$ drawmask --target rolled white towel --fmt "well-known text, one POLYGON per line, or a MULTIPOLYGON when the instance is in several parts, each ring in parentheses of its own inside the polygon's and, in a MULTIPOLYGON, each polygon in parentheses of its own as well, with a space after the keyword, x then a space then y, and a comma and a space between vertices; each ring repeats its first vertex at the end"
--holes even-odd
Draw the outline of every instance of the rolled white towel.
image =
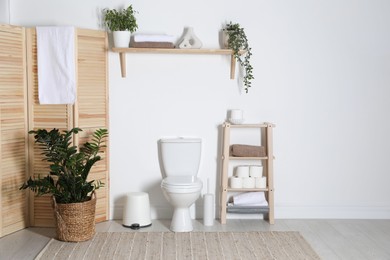
POLYGON ((266 200, 264 192, 245 192, 247 193, 243 193, 233 196, 233 201, 234 205, 247 206, 268 206, 268 202, 266 200))

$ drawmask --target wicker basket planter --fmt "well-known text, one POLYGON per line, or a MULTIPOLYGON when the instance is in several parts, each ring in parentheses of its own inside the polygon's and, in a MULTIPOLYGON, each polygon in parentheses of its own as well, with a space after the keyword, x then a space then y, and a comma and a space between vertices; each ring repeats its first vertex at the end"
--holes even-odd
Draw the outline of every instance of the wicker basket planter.
POLYGON ((66 204, 56 203, 54 196, 53 198, 54 216, 55 214, 57 236, 58 240, 69 242, 77 242, 89 240, 94 236, 95 232, 95 220, 96 198, 95 192, 94 191, 90 200, 85 202, 77 203, 70 203, 66 204))

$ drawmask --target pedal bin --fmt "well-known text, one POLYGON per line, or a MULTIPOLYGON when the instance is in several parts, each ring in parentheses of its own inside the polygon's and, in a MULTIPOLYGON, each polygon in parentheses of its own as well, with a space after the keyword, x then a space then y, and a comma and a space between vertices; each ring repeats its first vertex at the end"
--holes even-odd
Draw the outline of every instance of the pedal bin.
POLYGON ((139 229, 139 228, 151 226, 150 209, 149 195, 145 192, 131 192, 126 194, 125 202, 124 206, 123 215, 123 226, 128 227, 134 229, 139 229))

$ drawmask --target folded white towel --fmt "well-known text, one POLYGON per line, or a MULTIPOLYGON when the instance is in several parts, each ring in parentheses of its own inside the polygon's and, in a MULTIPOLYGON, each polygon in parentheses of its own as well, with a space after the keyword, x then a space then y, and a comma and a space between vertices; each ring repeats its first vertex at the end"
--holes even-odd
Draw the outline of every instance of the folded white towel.
POLYGON ((233 201, 234 205, 245 206, 268 206, 268 202, 266 200, 264 192, 245 192, 247 193, 243 193, 233 196, 233 201))
POLYGON ((174 42, 176 39, 176 37, 174 36, 162 34, 137 34, 135 35, 134 36, 134 41, 137 42, 174 42))
POLYGON ((75 31, 74 27, 67 26, 57 27, 49 26, 51 27, 37 27, 37 50, 39 98, 40 104, 74 104, 76 97, 75 57, 75 31))

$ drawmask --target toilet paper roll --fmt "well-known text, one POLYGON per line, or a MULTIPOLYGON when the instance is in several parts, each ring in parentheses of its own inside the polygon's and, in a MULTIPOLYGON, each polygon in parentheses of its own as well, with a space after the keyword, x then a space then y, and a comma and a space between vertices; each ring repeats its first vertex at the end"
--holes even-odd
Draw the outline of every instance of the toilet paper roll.
POLYGON ((262 177, 263 173, 263 166, 259 165, 253 165, 251 166, 250 167, 250 177, 262 177))
POLYGON ((246 178, 244 177, 249 177, 249 166, 237 166, 236 169, 235 176, 237 177, 246 178))
POLYGON ((247 178, 243 178, 242 185, 243 188, 255 188, 255 178, 249 177, 245 177, 247 178))
POLYGON ((241 188, 243 187, 242 178, 238 177, 231 177, 230 180, 230 187, 233 188, 241 188))
POLYGON ((265 188, 267 187, 267 183, 266 179, 268 178, 265 177, 256 177, 255 180, 255 188, 265 188))
POLYGON ((213 194, 208 193, 203 196, 203 204, 204 208, 203 215, 203 224, 206 226, 212 226, 214 223, 214 198, 213 194))

